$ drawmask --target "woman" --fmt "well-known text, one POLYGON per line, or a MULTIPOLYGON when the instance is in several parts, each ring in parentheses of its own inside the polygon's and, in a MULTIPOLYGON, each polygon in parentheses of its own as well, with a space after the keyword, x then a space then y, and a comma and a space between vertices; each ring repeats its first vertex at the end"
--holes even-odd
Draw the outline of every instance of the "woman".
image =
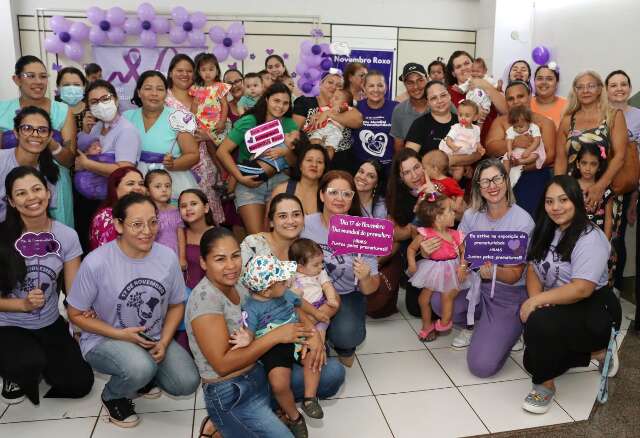
POLYGON ((133 192, 141 194, 146 194, 146 190, 142 173, 136 167, 121 167, 114 171, 109 177, 107 181, 107 196, 101 208, 96 213, 91 220, 89 231, 89 247, 90 251, 116 239, 118 235, 114 224, 113 215, 113 208, 118 200, 124 196, 133 192))
POLYGON ((358 195, 362 212, 362 216, 383 219, 387 219, 387 211, 384 196, 384 188, 386 185, 386 180, 383 168, 378 160, 371 158, 360 165, 354 176, 354 181, 358 195))
POLYGON ((140 136, 136 128, 127 120, 118 114, 119 100, 115 89, 111 83, 100 79, 90 83, 86 90, 86 99, 89 110, 87 112, 93 120, 92 128, 88 129, 85 123, 85 130, 78 132, 78 155, 75 161, 75 172, 74 180, 76 191, 76 229, 80 235, 83 248, 89 249, 88 241, 90 221, 99 207, 101 200, 106 197, 107 187, 107 179, 117 168, 136 166, 141 154, 140 136))
MULTIPOLYGON (((295 145, 295 151, 297 156, 296 165, 293 169, 292 178, 287 181, 282 183, 275 188, 272 193, 272 199, 277 195, 281 193, 287 193, 295 196, 301 200, 305 214, 311 214, 319 212, 320 208, 320 202, 318 192, 319 184, 320 180, 327 170, 329 159, 326 149, 321 145, 309 144, 305 135, 301 133, 300 138, 295 145)), ((267 207, 267 211, 271 210, 267 207)))
MULTIPOLYGON (((550 119, 539 114, 533 113, 533 122, 540 128, 543 143, 547 157, 543 168, 537 169, 533 163, 525 168, 523 174, 514 189, 518 205, 526 210, 530 215, 534 215, 541 200, 544 186, 551 176, 550 167, 556 155, 556 148, 552 145, 556 144, 555 132, 555 126, 550 119)), ((486 141, 487 156, 498 158, 507 153, 506 133, 510 125, 508 121, 508 114, 497 118, 493 124, 486 141)), ((527 83, 519 81, 513 81, 507 87, 505 93, 508 109, 518 106, 530 107, 531 93, 527 83)), ((531 141, 531 137, 521 136, 514 140, 514 147, 528 147, 531 141)), ((518 165, 517 160, 513 160, 514 165, 518 165)))
MULTIPOLYGON (((13 131, 17 141, 17 147, 10 149, 0 149, 0 222, 5 220, 7 205, 5 198, 9 194, 4 191, 4 182, 7 176, 12 169, 19 166, 30 166, 38 169, 46 179, 51 198, 50 204, 54 205, 59 190, 60 176, 60 169, 54 162, 54 158, 48 146, 52 137, 51 121, 48 113, 38 107, 30 106, 23 109, 14 117, 13 131)), ((50 208, 53 218, 56 208, 50 208)))
POLYGON ((264 68, 270 75, 274 83, 282 81, 282 77, 291 77, 285 65, 284 60, 280 55, 272 54, 265 58, 264 68))
MULTIPOLYGON (((219 180, 218 169, 213 161, 216 151, 215 145, 210 140, 209 134, 202 128, 198 128, 194 134, 198 142, 199 164, 192 170, 197 176, 199 188, 207 195, 210 209, 216 224, 222 224, 225 220, 224 212, 219 194, 214 188, 219 180)), ((167 77, 168 88, 164 104, 171 109, 191 112, 194 97, 189 94, 189 90, 193 83, 195 64, 187 54, 177 54, 172 59, 168 68, 167 77)))
MULTIPOLYGON (((496 374, 502 367, 507 359, 512 348, 519 339, 522 332, 522 324, 518 317, 518 310, 526 297, 523 274, 525 265, 496 266, 487 261, 480 269, 474 285, 468 293, 461 292, 454 303, 454 322, 461 323, 465 317, 458 312, 461 301, 466 308, 467 301, 466 324, 475 324, 473 331, 464 328, 453 341, 452 345, 458 349, 470 345, 467 354, 467 364, 472 375, 485 378, 496 374), (491 283, 495 272, 495 289, 491 283)), ((500 160, 487 159, 480 162, 475 170, 472 182, 471 207, 465 213, 458 228, 465 236, 471 232, 499 230, 497 231, 523 232, 530 236, 534 226, 534 222, 527 212, 515 204, 515 200, 507 173, 500 160)), ((431 238, 423 247, 424 252, 428 255, 441 246, 438 238, 431 238)), ((439 314, 442 307, 437 293, 432 300, 434 311, 439 314)))
MULTIPOLYGON (((593 358, 603 363, 612 328, 619 329, 621 314, 620 304, 608 286, 607 261, 609 254, 609 246, 605 234, 587 218, 581 189, 575 179, 565 175, 553 177, 545 189, 544 209, 541 209, 532 238, 529 252, 526 284, 529 297, 521 306, 520 317, 525 326, 524 332, 525 348, 523 361, 525 368, 532 376, 533 387, 523 403, 523 409, 533 413, 542 414, 549 410, 556 390, 554 380, 572 367, 587 367, 593 358)), ((613 360, 608 375, 613 378, 618 369, 617 345, 613 347, 613 360)))
POLYGON ((172 192, 171 199, 173 203, 177 202, 178 196, 183 190, 197 187, 196 180, 191 170, 199 161, 198 145, 194 137, 190 132, 182 131, 177 131, 170 125, 170 116, 175 111, 164 104, 167 94, 167 81, 163 74, 154 70, 149 70, 141 74, 137 81, 132 102, 140 108, 126 111, 123 116, 137 128, 141 139, 142 151, 138 167, 144 175, 148 170, 156 168, 163 168, 170 172, 172 180, 172 192))
POLYGON ((482 78, 471 78, 471 70, 473 63, 473 58, 466 51, 455 51, 449 58, 446 68, 446 80, 453 104, 457 107, 460 102, 466 98, 466 94, 457 87, 470 80, 470 89, 479 88, 487 94, 491 101, 492 105, 488 113, 481 112, 480 118, 482 122, 481 137, 481 143, 484 145, 490 128, 498 113, 503 114, 507 112, 507 108, 504 95, 487 81, 482 78))
POLYGON ((335 255, 328 245, 329 225, 332 217, 337 214, 347 214, 361 217, 360 203, 352 176, 344 171, 334 170, 327 173, 322 179, 320 185, 320 197, 323 204, 322 212, 305 216, 305 226, 301 236, 313 240, 322 246, 326 270, 333 283, 334 287, 340 296, 341 304, 337 313, 333 318, 327 332, 328 338, 337 353, 342 364, 348 367, 352 366, 355 356, 355 348, 362 343, 366 336, 365 318, 366 314, 366 296, 378 290, 380 283, 377 259, 372 256, 357 256, 353 254, 335 255))
POLYGON ((517 81, 521 81, 527 83, 532 88, 531 79, 531 68, 528 62, 521 59, 513 62, 506 70, 503 83, 503 87, 506 89, 510 82, 517 81))
POLYGON ((64 102, 68 105, 76 124, 76 131, 80 132, 82 128, 84 116, 87 110, 84 97, 87 83, 85 76, 80 70, 74 67, 66 67, 59 70, 56 78, 57 94, 56 100, 64 102))
POLYGON ((238 103, 240 99, 244 94, 243 75, 238 69, 230 69, 225 71, 223 78, 223 81, 227 84, 232 86, 228 94, 232 96, 232 100, 228 101, 229 107, 228 117, 233 124, 240 118, 241 114, 238 108, 238 103))
POLYGON ((555 65, 553 69, 548 65, 541 65, 536 68, 534 76, 535 94, 531 102, 531 110, 535 113, 541 114, 551 119, 558 128, 565 108, 567 104, 567 99, 557 95, 558 84, 559 80, 559 69, 555 65))
MULTIPOLYGON (((218 148, 217 157, 226 169, 238 182, 235 191, 235 203, 248 233, 254 234, 263 230, 266 205, 274 188, 289 177, 281 169, 272 176, 267 178, 266 173, 261 174, 267 181, 256 176, 242 175, 231 153, 238 147, 239 151, 237 162, 241 164, 250 161, 251 154, 245 143, 245 133, 252 128, 272 120, 280 120, 284 133, 288 134, 297 131, 298 127, 291 117, 291 95, 287 86, 281 83, 275 83, 267 89, 256 105, 237 121, 228 136, 218 148)), ((295 159, 292 149, 289 145, 285 148, 273 148, 260 155, 274 160, 281 157, 285 158, 290 166, 294 165, 295 159)), ((285 143, 290 144, 296 134, 286 136, 285 143)), ((260 162, 262 170, 270 165, 260 162)))
POLYGON ((0 265, 4 266, 0 271, 0 341, 3 347, 3 353, 0 357, 0 375, 3 379, 2 400, 8 404, 19 403, 27 396, 32 403, 39 404, 39 383, 42 375, 51 387, 45 398, 82 398, 90 392, 94 378, 92 370, 83 359, 77 344, 70 335, 68 325, 58 311, 58 279, 63 273, 66 290, 70 290, 79 267, 82 252, 76 231, 48 217, 47 208, 51 196, 45 176, 33 167, 21 166, 14 168, 7 176, 2 185, 7 194, 8 206, 6 220, 0 224, 0 265), (57 253, 49 253, 43 257, 24 257, 15 247, 22 234, 27 232, 34 233, 49 232, 59 245, 57 253))
POLYGON ((44 64, 39 58, 29 55, 20 57, 15 65, 15 74, 13 78, 14 83, 18 86, 20 97, 0 102, 0 131, 4 132, 2 139, 2 145, 5 149, 15 147, 17 141, 13 131, 15 115, 23 108, 30 106, 38 107, 49 113, 54 133, 47 146, 51 152, 59 169, 59 181, 51 211, 52 217, 70 227, 74 227, 73 201, 71 176, 68 168, 73 165, 76 146, 76 126, 74 118, 67 104, 50 99, 46 96, 48 81, 48 73, 44 64))
POLYGON ((345 66, 343 75, 344 79, 343 88, 350 91, 353 97, 353 105, 356 106, 360 100, 365 98, 364 80, 368 72, 366 67, 364 64, 357 62, 351 62, 345 66))
MULTIPOLYGON (((328 118, 329 112, 319 112, 319 107, 329 106, 332 97, 336 90, 340 86, 341 74, 337 71, 331 70, 323 74, 320 83, 320 91, 318 97, 308 97, 302 96, 296 99, 293 110, 293 118, 298 127, 305 130, 310 129, 312 130, 323 125, 328 118)), ((352 144, 351 129, 356 129, 362 126, 362 114, 356 109, 353 108, 339 114, 332 114, 332 118, 338 123, 344 127, 342 140, 338 146, 330 167, 337 169, 344 169, 349 168, 352 158, 349 150, 352 144)))
POLYGON ((370 158, 377 158, 383 166, 387 175, 391 166, 394 150, 393 139, 390 134, 392 114, 398 102, 386 99, 386 85, 384 75, 378 71, 372 70, 367 73, 364 82, 366 99, 359 101, 357 107, 358 111, 362 114, 363 120, 362 126, 353 132, 355 140, 351 150, 352 160, 350 168, 341 170, 351 170, 351 173, 355 173, 359 166, 370 158))
POLYGON ((95 371, 111 376, 102 392, 101 399, 111 422, 120 427, 133 427, 140 422, 131 399, 140 394, 159 395, 156 386, 173 396, 185 396, 194 393, 199 383, 197 370, 189 354, 173 340, 176 329, 184 315, 184 296, 185 286, 178 260, 172 250, 154 241, 158 228, 157 210, 151 198, 137 193, 131 193, 118 200, 113 210, 114 222, 119 237, 89 254, 82 262, 69 296, 68 314, 71 321, 83 330, 80 345, 84 356, 95 371), (93 309, 92 318, 85 314, 93 309))

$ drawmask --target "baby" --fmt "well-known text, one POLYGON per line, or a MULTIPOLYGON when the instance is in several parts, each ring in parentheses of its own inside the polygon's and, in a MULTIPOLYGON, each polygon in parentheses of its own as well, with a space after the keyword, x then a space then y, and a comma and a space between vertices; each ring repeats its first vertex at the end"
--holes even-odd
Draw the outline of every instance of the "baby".
MULTIPOLYGON (((324 126, 309 132, 309 139, 312 144, 322 144, 326 148, 330 158, 332 159, 343 136, 343 126, 334 120, 329 118, 324 126)), ((329 106, 319 108, 319 112, 329 112, 329 115, 344 112, 350 109, 349 103, 353 102, 353 96, 349 90, 337 89, 331 99, 329 106)), ((305 131, 309 131, 308 127, 305 127, 305 131)))
MULTIPOLYGON (((311 239, 301 238, 293 242, 289 250, 288 256, 290 260, 297 262, 297 271, 295 275, 292 290, 330 318, 337 312, 339 304, 337 293, 331 282, 331 280, 324 269, 323 249, 311 239)), ((315 326, 320 330, 326 330, 328 324, 324 323, 319 323, 315 326)))
MULTIPOLYGON (((466 99, 474 101, 484 112, 489 112, 491 107, 491 100, 484 90, 477 88, 470 90, 470 79, 457 87, 463 92, 466 93, 466 99)), ((472 65, 471 78, 478 79, 483 79, 488 82, 494 87, 498 87, 498 83, 494 78, 487 74, 488 70, 485 61, 481 58, 477 58, 472 65)))
POLYGON ((262 79, 258 73, 247 73, 244 78, 244 85, 246 94, 242 96, 238 102, 238 109, 240 114, 244 114, 249 109, 253 107, 264 91, 262 79))
POLYGON ((541 169, 544 164, 546 157, 546 153, 541 140, 541 133, 538 125, 532 123, 533 116, 531 111, 528 107, 522 106, 515 106, 509 111, 508 120, 511 126, 506 130, 507 149, 507 153, 502 157, 503 163, 510 176, 511 186, 514 187, 521 176, 524 165, 536 163, 536 169, 541 169), (525 148, 521 147, 514 147, 514 142, 517 137, 530 136, 532 140, 529 146, 525 148), (518 165, 512 166, 512 159, 518 159, 518 165))
POLYGON ((463 199, 464 191, 454 178, 445 175, 449 167, 449 160, 447 155, 441 150, 432 150, 425 154, 422 159, 422 164, 426 175, 434 186, 435 191, 449 198, 453 201, 452 205, 457 217, 463 213, 465 208, 463 199))
MULTIPOLYGON (((468 155, 476 152, 481 147, 480 142, 480 127, 473 124, 479 114, 479 108, 477 104, 471 100, 465 99, 458 106, 458 123, 453 125, 445 138, 439 143, 439 149, 449 155, 468 155)), ((450 171, 453 178, 458 181, 463 177, 465 170, 464 166, 451 166, 450 171)))

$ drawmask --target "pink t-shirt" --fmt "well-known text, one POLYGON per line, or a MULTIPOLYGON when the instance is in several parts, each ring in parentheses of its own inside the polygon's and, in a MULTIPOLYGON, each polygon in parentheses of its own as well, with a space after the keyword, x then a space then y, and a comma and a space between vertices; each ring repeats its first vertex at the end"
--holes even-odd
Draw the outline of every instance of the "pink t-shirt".
MULTIPOLYGON (((463 234, 459 231, 454 229, 450 229, 446 231, 452 237, 453 243, 441 238, 441 245, 435 252, 431 254, 430 259, 433 260, 441 261, 454 259, 459 257, 459 247, 463 239, 463 234)), ((433 228, 425 227, 419 227, 417 230, 421 235, 427 239, 434 237, 440 237, 440 234, 436 232, 433 228)))

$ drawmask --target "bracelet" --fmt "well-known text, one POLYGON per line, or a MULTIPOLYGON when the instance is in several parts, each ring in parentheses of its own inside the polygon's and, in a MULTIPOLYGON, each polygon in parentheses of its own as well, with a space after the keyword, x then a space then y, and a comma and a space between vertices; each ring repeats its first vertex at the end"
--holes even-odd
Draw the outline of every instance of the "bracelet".
POLYGON ((61 151, 62 153, 63 147, 61 145, 57 145, 59 146, 53 151, 51 151, 51 152, 53 156, 57 156, 61 151))

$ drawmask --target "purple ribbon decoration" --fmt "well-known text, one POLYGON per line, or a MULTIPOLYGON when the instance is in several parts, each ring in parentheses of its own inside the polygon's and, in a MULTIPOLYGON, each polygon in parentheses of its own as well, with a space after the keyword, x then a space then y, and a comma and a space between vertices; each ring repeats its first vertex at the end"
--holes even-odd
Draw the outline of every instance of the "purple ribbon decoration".
POLYGON ((125 63, 129 70, 124 74, 119 71, 113 71, 106 81, 111 82, 116 79, 122 83, 127 83, 133 78, 136 82, 139 78, 139 74, 137 70, 140 65, 142 61, 142 56, 140 50, 137 48, 130 48, 128 52, 123 55, 123 59, 125 63), (132 55, 137 55, 136 59, 132 61, 132 55))
POLYGON ((241 327, 248 328, 248 323, 247 321, 248 317, 248 313, 245 311, 241 311, 241 318, 239 322, 241 326, 241 327))

